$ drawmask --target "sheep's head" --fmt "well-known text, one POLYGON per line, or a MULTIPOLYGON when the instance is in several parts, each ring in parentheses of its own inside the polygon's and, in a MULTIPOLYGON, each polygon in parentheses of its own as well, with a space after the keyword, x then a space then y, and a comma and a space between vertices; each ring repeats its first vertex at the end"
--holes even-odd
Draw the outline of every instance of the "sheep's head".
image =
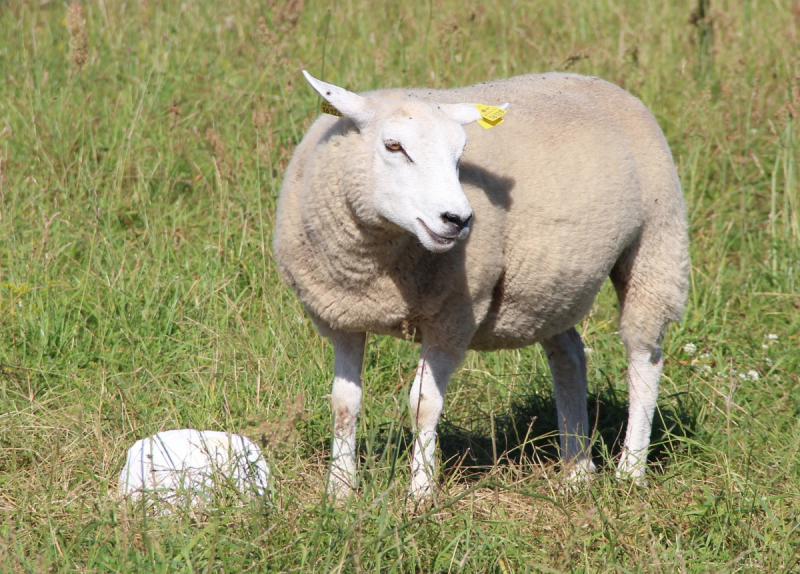
POLYGON ((374 183, 373 205, 381 217, 415 235, 427 250, 443 253, 468 236, 472 217, 472 209, 458 179, 459 162, 468 140, 462 126, 481 119, 475 104, 445 104, 417 98, 399 99, 375 98, 359 95, 315 79, 304 71, 304 75, 314 89, 343 115, 354 122, 365 142, 371 146, 374 183))

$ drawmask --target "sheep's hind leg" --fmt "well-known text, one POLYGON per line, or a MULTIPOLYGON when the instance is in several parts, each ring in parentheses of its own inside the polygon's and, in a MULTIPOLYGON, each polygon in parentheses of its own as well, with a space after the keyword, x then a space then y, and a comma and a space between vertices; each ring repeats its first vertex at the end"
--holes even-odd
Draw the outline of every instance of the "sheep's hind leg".
POLYGON ((431 496, 436 468, 436 426, 443 407, 445 392, 451 375, 462 359, 463 352, 454 351, 448 352, 437 345, 433 345, 423 340, 423 347, 414 382, 411 389, 409 398, 415 429, 415 437, 411 465, 411 477, 410 494, 417 499, 424 499, 431 496))
POLYGON ((640 485, 645 485, 646 463, 663 364, 661 341, 668 324, 681 318, 687 291, 688 258, 684 223, 661 227, 658 236, 644 235, 636 246, 619 260, 610 275, 620 301, 620 333, 626 347, 628 358, 627 380, 629 395, 629 414, 627 431, 617 472, 617 478, 628 478, 640 485))
POLYGON ((588 434, 587 387, 586 362, 583 342, 574 327, 540 343, 544 349, 553 378, 554 392, 556 401, 562 459, 569 470, 568 481, 573 483, 587 481, 596 470, 591 458, 588 434))
POLYGON ((647 454, 650 442, 652 423, 659 391, 659 382, 663 366, 663 360, 660 346, 656 345, 650 348, 638 346, 628 348, 629 363, 628 367, 629 413, 628 427, 622 453, 617 472, 617 478, 630 478, 640 485, 646 485, 645 475, 647 454))
POLYGON ((366 333, 349 333, 341 331, 332 331, 324 333, 331 341, 334 347, 335 358, 333 386, 331 396, 331 402, 334 418, 334 434, 332 446, 329 482, 329 490, 334 497, 346 498, 356 488, 356 420, 361 407, 362 393, 361 374, 366 337, 366 333))

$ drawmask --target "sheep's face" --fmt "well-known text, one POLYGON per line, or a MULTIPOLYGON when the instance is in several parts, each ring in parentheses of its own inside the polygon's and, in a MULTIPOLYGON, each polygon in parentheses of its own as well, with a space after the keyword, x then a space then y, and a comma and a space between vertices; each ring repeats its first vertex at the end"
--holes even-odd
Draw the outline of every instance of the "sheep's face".
POLYGON ((459 181, 458 167, 467 139, 461 124, 450 118, 436 102, 403 102, 388 119, 379 122, 373 132, 367 135, 373 146, 374 202, 377 213, 387 220, 415 235, 428 250, 436 252, 446 251, 454 246, 457 241, 468 237, 472 216, 472 209, 459 181))
POLYGON ((475 104, 443 104, 431 101, 379 99, 361 96, 315 79, 304 72, 308 81, 320 95, 356 124, 364 141, 372 146, 372 166, 374 178, 373 206, 380 217, 416 236, 425 248, 434 252, 444 252, 468 236, 472 217, 472 209, 459 181, 458 167, 467 139, 462 126, 481 119, 475 104))

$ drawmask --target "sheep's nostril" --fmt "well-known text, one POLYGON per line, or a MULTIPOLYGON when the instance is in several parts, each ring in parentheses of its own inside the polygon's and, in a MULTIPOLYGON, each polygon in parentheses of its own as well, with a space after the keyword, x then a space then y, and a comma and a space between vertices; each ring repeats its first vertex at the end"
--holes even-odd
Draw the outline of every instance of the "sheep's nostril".
POLYGON ((460 230, 467 226, 471 220, 472 214, 471 214, 465 218, 448 212, 441 215, 442 222, 453 224, 460 230))

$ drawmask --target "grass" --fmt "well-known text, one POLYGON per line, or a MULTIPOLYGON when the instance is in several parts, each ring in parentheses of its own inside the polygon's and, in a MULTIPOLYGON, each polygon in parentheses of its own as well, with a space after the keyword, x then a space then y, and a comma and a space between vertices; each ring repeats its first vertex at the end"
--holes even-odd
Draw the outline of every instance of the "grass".
POLYGON ((585 3, 440 1, 427 3, 289 2, 93 2, 70 10, 65 2, 6 0, 0 7, 0 211, 0 571, 252 571, 345 572, 799 571, 800 565, 800 189, 798 182, 800 90, 800 1, 667 4, 650 1, 585 3), (580 328, 588 347, 595 458, 603 469, 590 489, 570 496, 557 491, 556 422, 546 363, 539 348, 468 356, 449 393, 440 435, 445 463, 436 506, 416 509, 405 501, 410 420, 405 399, 417 349, 406 342, 372 336, 367 348, 365 405, 360 423, 360 496, 338 507, 323 496, 331 422, 327 398, 333 355, 275 272, 270 249, 275 202, 291 151, 316 115, 317 99, 300 78, 302 68, 353 90, 410 85, 448 87, 530 72, 563 70, 600 76, 627 88, 652 108, 673 149, 691 217, 692 287, 685 321, 670 328, 648 490, 613 481, 612 465, 625 425, 624 356, 616 335, 613 293, 607 286, 580 328), (264 443, 274 478, 270 499, 153 519, 114 500, 124 452, 135 440, 161 430, 184 427, 240 432, 264 443))

